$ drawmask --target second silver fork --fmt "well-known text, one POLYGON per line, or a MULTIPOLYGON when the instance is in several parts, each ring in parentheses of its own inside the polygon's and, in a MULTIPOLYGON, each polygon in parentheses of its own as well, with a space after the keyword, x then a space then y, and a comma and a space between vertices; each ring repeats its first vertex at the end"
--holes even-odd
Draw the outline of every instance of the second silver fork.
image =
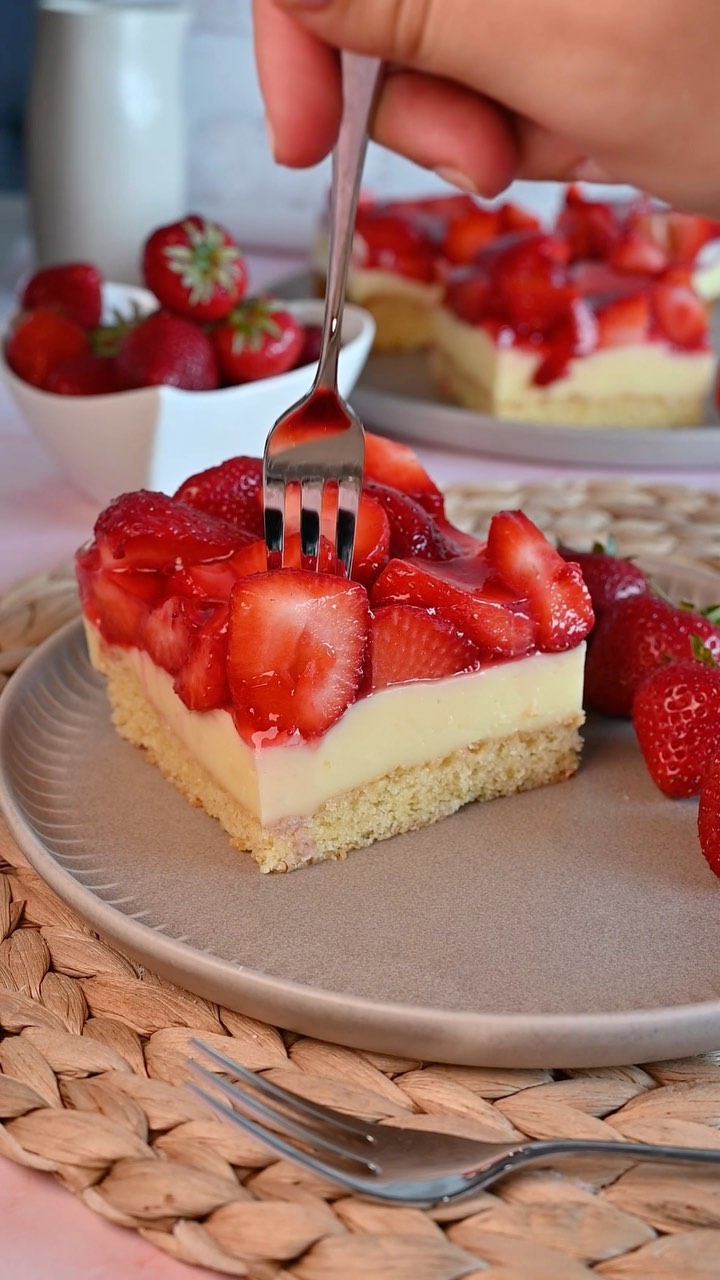
POLYGON ((333 161, 330 219, 330 236, 322 342, 316 377, 308 394, 279 418, 267 439, 263 462, 264 519, 269 568, 288 564, 294 550, 290 540, 298 537, 304 567, 317 569, 323 528, 347 577, 351 571, 364 460, 364 434, 362 424, 338 392, 337 377, 345 290, 370 117, 382 72, 380 60, 345 53, 341 55, 343 90, 343 114, 333 161), (327 512, 330 497, 337 508, 333 527, 323 520, 323 498, 327 512))

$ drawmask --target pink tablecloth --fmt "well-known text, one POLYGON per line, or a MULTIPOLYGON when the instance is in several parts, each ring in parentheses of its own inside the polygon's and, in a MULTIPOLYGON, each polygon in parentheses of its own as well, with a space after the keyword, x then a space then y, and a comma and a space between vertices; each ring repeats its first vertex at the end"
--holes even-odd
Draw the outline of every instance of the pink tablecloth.
MULTIPOLYGON (((152 1276, 153 1280, 187 1280, 210 1274, 174 1262, 130 1233, 103 1223, 44 1175, 21 1170, 0 1158, 1 1273, 4 1280, 127 1280, 137 1276, 152 1276)), ((26 432, 4 390, 0 389, 0 591, 16 577, 48 568, 69 556, 87 536, 97 513, 91 504, 76 494, 62 481, 38 444, 26 432)), ((420 454, 432 475, 440 484, 484 482, 493 479, 545 479, 583 472, 424 449, 420 454)), ((633 473, 635 479, 671 480, 720 490, 720 467, 697 473, 633 473)), ((260 288, 279 272, 277 262, 254 263, 253 279, 260 288)))

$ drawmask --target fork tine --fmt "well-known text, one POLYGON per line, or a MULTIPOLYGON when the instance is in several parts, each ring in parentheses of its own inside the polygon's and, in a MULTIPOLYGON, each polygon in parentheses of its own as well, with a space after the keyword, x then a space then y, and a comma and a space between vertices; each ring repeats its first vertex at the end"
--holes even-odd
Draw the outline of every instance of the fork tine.
POLYGON ((237 1077, 257 1090, 303 1113, 328 1124, 333 1124, 338 1128, 359 1135, 367 1141, 372 1141, 372 1136, 363 1124, 330 1108, 311 1102, 288 1090, 247 1069, 218 1050, 193 1037, 190 1043, 196 1048, 237 1077))
POLYGON ((336 530, 336 551, 338 557, 345 567, 347 578, 351 574, 361 482, 361 476, 341 478, 338 487, 338 504, 336 530))
POLYGON ((219 1114, 237 1125, 252 1136, 284 1157, 288 1158, 319 1174, 356 1192, 367 1190, 366 1179, 353 1177, 341 1169, 310 1154, 297 1147, 290 1141, 282 1138, 216 1099, 194 1084, 188 1083, 186 1087, 208 1104, 219 1114))
POLYGON ((271 558, 279 564, 282 558, 285 538, 285 523, 284 519, 285 497, 285 488, 282 480, 276 480, 269 475, 265 478, 263 499, 264 507, 264 520, 265 538, 268 554, 268 568, 272 567, 271 558))
POLYGON ((311 569, 316 570, 320 544, 321 523, 323 500, 323 479, 314 477, 302 480, 301 491, 300 534, 302 556, 312 557, 311 569))
POLYGON ((191 1060, 190 1064, 193 1070, 202 1076, 205 1080, 221 1090, 232 1100, 242 1107, 251 1109, 272 1124, 277 1124, 284 1136, 291 1135, 311 1147, 318 1147, 344 1160, 361 1165, 368 1175, 380 1174, 379 1166, 369 1159, 326 1137, 316 1129, 298 1122, 289 1115, 255 1097, 223 1078, 214 1074, 198 1062, 191 1060))

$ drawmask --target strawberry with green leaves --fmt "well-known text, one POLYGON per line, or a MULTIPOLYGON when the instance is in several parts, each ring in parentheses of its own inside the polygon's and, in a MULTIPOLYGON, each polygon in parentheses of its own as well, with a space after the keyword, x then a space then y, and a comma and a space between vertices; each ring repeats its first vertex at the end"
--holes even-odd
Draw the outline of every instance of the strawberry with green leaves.
POLYGON ((684 798, 698 794, 709 763, 720 750, 720 669, 708 650, 696 636, 690 636, 687 658, 665 662, 641 681, 634 695, 632 713, 634 726, 640 748, 652 779, 663 793, 672 798, 684 798))
POLYGON ((238 306, 214 329, 212 337, 222 373, 228 383, 242 383, 279 375, 297 366, 304 346, 304 332, 302 327, 281 301, 269 298, 258 298, 245 301, 238 306))
POLYGON ((145 282, 165 309, 201 323, 215 322, 226 316, 243 297, 247 286, 247 269, 242 252, 229 232, 218 223, 197 215, 189 215, 180 221, 158 228, 148 239, 143 250, 142 267, 145 282))

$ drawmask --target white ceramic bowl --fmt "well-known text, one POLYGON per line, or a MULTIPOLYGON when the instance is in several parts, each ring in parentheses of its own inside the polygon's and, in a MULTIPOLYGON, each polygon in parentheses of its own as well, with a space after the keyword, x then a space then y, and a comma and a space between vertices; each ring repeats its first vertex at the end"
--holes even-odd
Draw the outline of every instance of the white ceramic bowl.
MULTIPOLYGON (((0 350, 0 370, 28 426, 54 458, 65 477, 90 499, 104 506, 117 494, 142 487, 172 493, 187 476, 239 454, 261 456, 267 434, 278 416, 309 389, 316 366, 308 365, 272 378, 208 392, 189 392, 166 386, 88 397, 52 395, 25 383, 11 371, 2 353, 4 341, 0 350)), ((339 360, 339 389, 348 398, 361 372, 371 349, 375 326, 372 317, 358 306, 345 307, 342 347, 339 360)), ((134 301, 148 311, 158 306, 152 294, 141 288, 107 283, 103 300, 108 316, 115 310, 126 313, 134 301)), ((288 301, 288 309, 303 323, 320 324, 324 305, 318 300, 288 301)))

